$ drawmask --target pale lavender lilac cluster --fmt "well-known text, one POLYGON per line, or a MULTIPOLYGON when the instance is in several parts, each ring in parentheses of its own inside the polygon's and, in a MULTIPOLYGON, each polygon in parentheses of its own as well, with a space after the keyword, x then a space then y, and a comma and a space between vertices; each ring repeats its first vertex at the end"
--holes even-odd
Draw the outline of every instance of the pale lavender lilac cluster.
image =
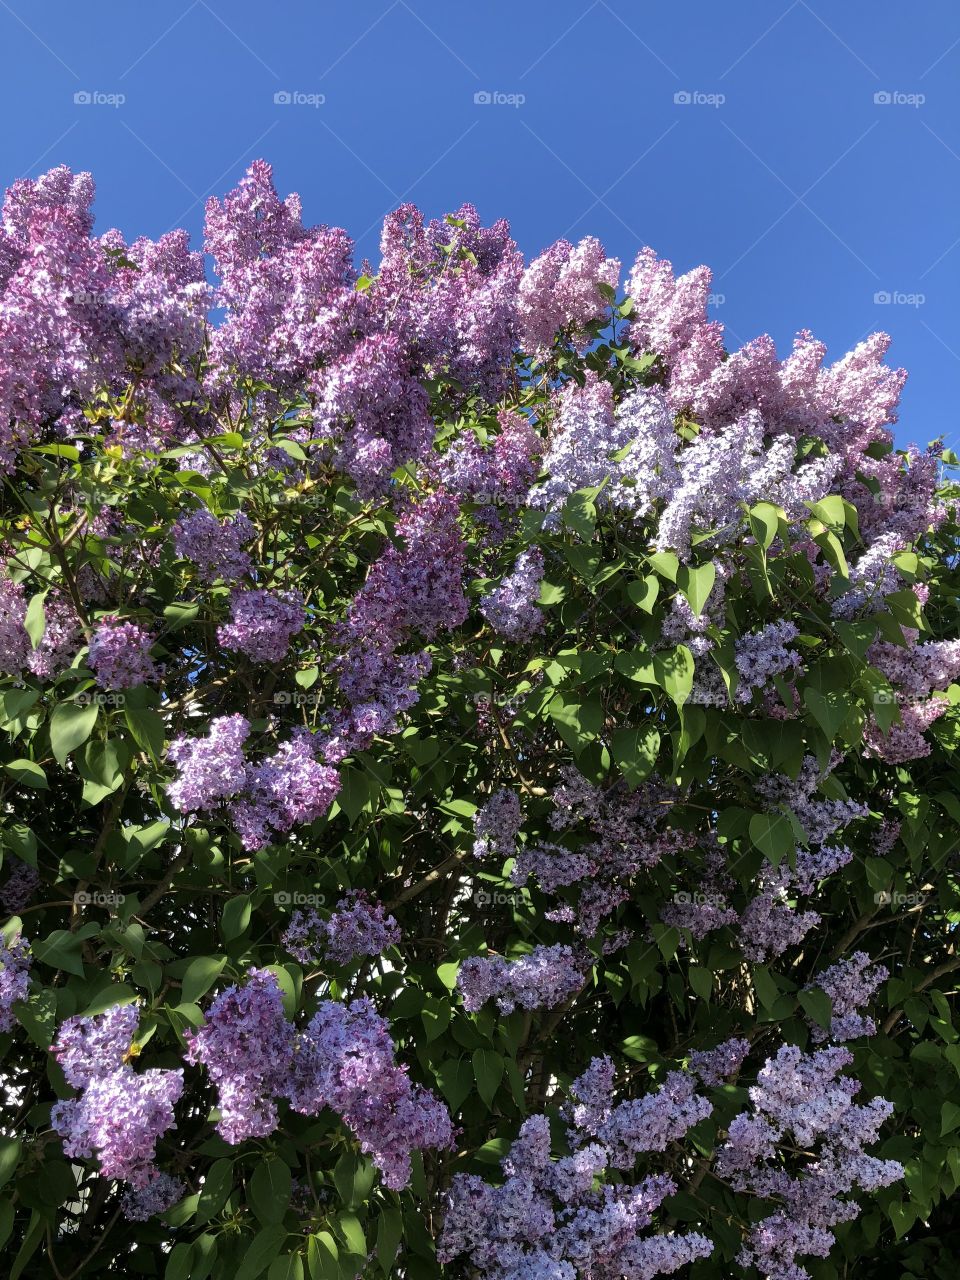
POLYGON ((155 681, 161 674, 150 653, 155 639, 148 630, 136 622, 123 620, 115 615, 101 619, 89 643, 88 664, 94 672, 97 685, 106 690, 124 690, 155 681))
POLYGON ((219 1132, 230 1144, 271 1134, 278 1125, 278 1100, 286 1099, 300 1113, 316 1116, 326 1107, 338 1114, 379 1168, 388 1187, 399 1190, 409 1182, 412 1150, 449 1147, 454 1133, 447 1109, 431 1092, 411 1082, 405 1067, 397 1064, 388 1024, 365 997, 348 1005, 325 999, 303 1033, 285 1018, 277 979, 268 971, 251 969, 243 987, 231 986, 214 999, 199 1030, 188 1033, 188 1061, 203 1063, 218 1090, 219 1132))
POLYGON ((802 1254, 825 1259, 834 1244, 833 1227, 857 1218, 860 1206, 850 1196, 858 1189, 869 1193, 903 1178, 904 1167, 896 1161, 877 1159, 865 1150, 876 1141, 881 1124, 892 1113, 892 1104, 878 1097, 861 1106, 853 1102, 861 1083, 839 1073, 854 1060, 847 1050, 833 1046, 805 1055, 797 1046, 785 1045, 759 1072, 756 1085, 750 1089, 751 1108, 733 1118, 716 1163, 717 1172, 739 1192, 779 1202, 782 1206, 753 1225, 737 1260, 742 1267, 755 1266, 762 1274, 781 1280, 808 1280, 810 1274, 797 1260, 802 1254), (783 1158, 784 1146, 797 1153, 788 1163, 783 1158))
POLYGON ((382 1174, 385 1185, 395 1191, 407 1186, 411 1175, 411 1152, 428 1148, 446 1149, 452 1146, 454 1131, 447 1108, 432 1092, 410 1081, 405 1066, 397 1064, 389 1026, 368 999, 360 998, 349 1005, 325 999, 298 1041, 287 1092, 294 1110, 314 1116, 326 1106, 339 1115, 382 1174))
POLYGON ((535 603, 539 596, 544 572, 543 553, 535 547, 524 551, 518 556, 512 571, 504 577, 500 584, 485 595, 480 604, 480 612, 496 633, 510 640, 521 643, 531 640, 544 626, 544 613, 535 603))
POLYGON ((893 765, 928 756, 933 748, 923 732, 949 709, 950 704, 946 696, 936 696, 960 676, 960 640, 951 640, 919 642, 915 629, 903 628, 904 646, 878 640, 871 645, 867 655, 869 661, 886 676, 895 691, 899 720, 884 730, 872 716, 865 730, 865 739, 870 753, 893 765))
POLYGON ((606 257, 601 243, 593 237, 586 237, 575 246, 561 238, 527 266, 520 283, 518 294, 518 311, 521 328, 521 339, 524 349, 541 357, 545 357, 559 332, 567 332, 582 344, 588 324, 603 319, 608 303, 600 286, 614 291, 619 283, 620 261, 606 257))
POLYGON ((439 490, 403 513, 396 526, 405 546, 390 544, 370 570, 334 637, 344 652, 330 664, 349 709, 333 715, 324 751, 329 763, 337 763, 353 750, 367 746, 375 734, 392 732, 401 713, 417 702, 416 684, 430 670, 430 657, 426 650, 407 655, 400 648, 414 640, 431 640, 440 632, 460 626, 470 610, 463 589, 467 550, 458 524, 459 504, 452 496, 439 490))
POLYGON ((755 691, 767 688, 775 675, 791 678, 800 674, 803 664, 799 652, 790 647, 800 632, 794 623, 784 620, 768 624, 756 633, 742 636, 735 643, 735 661, 740 680, 737 697, 742 701, 749 701, 755 691))
POLYGON ((129 1216, 136 1221, 167 1208, 182 1194, 182 1183, 159 1172, 155 1163, 157 1141, 175 1125, 174 1104, 182 1097, 183 1070, 149 1069, 138 1074, 130 1064, 131 1046, 140 1022, 136 1005, 116 1006, 95 1017, 72 1017, 62 1024, 52 1050, 69 1084, 80 1091, 80 1097, 56 1102, 51 1113, 51 1124, 62 1140, 65 1155, 78 1159, 98 1158, 102 1176, 130 1184, 131 1192, 124 1204, 129 1216))
POLYGON ((857 952, 816 974, 810 986, 824 991, 831 999, 831 1021, 829 1031, 811 1022, 811 1032, 814 1042, 822 1042, 829 1038, 832 1042, 838 1043, 876 1034, 876 1026, 872 1018, 861 1011, 872 999, 878 989, 891 974, 884 965, 875 965, 864 951, 857 952))
POLYGON ((29 988, 29 971, 32 963, 32 959, 27 942, 22 936, 18 935, 8 943, 0 941, 0 1033, 10 1032, 14 1025, 13 1005, 27 999, 29 988))
POLYGON ((690 1056, 689 1069, 708 1087, 719 1087, 727 1083, 738 1074, 750 1051, 750 1044, 748 1040, 734 1037, 723 1042, 710 1050, 694 1051, 690 1056))
POLYGON ((220 644, 225 648, 242 652, 255 662, 277 663, 283 659, 289 649, 292 637, 304 628, 306 621, 303 597, 296 591, 271 592, 263 589, 233 591, 231 598, 231 621, 218 627, 217 637, 220 644))
POLYGON ((250 554, 242 548, 254 537, 255 527, 246 515, 239 513, 235 517, 218 520, 211 511, 204 507, 182 516, 172 526, 171 534, 177 555, 194 563, 201 581, 210 582, 220 579, 232 584, 250 572, 252 565, 250 554))
POLYGON ((552 946, 536 946, 526 955, 510 960, 498 955, 468 957, 461 964, 457 978, 457 985, 466 1011, 475 1012, 493 998, 502 1013, 510 1014, 518 1007, 525 1009, 552 1008, 575 996, 584 986, 588 960, 567 945, 557 944, 552 946))
POLYGON ((552 1158, 549 1118, 539 1113, 526 1120, 502 1163, 502 1185, 494 1186, 474 1175, 455 1174, 448 1195, 448 1203, 437 1254, 443 1266, 461 1258, 481 1280, 573 1280, 586 1274, 598 1280, 651 1280, 711 1254, 714 1245, 700 1233, 655 1232, 657 1209, 678 1189, 672 1178, 662 1174, 630 1175, 639 1158, 647 1152, 663 1152, 712 1111, 709 1102, 696 1094, 689 1078, 673 1072, 656 1092, 618 1104, 613 1101, 613 1066, 609 1059, 594 1059, 589 1069, 571 1085, 569 1155, 552 1158), (609 1182, 601 1181, 606 1170, 617 1170, 621 1176, 609 1182))
POLYGON ((555 896, 560 889, 576 886, 574 902, 562 901, 545 914, 549 920, 572 924, 587 938, 595 935, 604 919, 630 897, 630 884, 635 876, 656 866, 665 857, 694 844, 693 836, 668 824, 671 793, 661 782, 646 782, 632 792, 619 782, 608 788, 592 785, 573 767, 560 770, 561 783, 553 790, 550 823, 554 830, 582 829, 580 844, 572 849, 554 842, 528 843, 519 852, 509 878, 520 887, 534 876, 545 893, 555 896))
POLYGON ((244 716, 237 714, 212 719, 206 738, 176 737, 168 747, 167 756, 177 766, 179 775, 166 789, 171 803, 182 812, 210 810, 225 802, 230 817, 247 850, 259 849, 296 825, 308 823, 326 814, 340 787, 337 771, 318 760, 319 742, 307 729, 297 729, 288 741, 280 744, 274 754, 256 763, 246 761, 243 749, 251 728, 244 716))
POLYGON ((282 938, 283 946, 304 965, 319 965, 325 960, 338 964, 347 964, 358 957, 380 956, 388 947, 398 944, 401 938, 400 928, 395 918, 387 913, 381 903, 372 902, 363 891, 353 891, 338 902, 330 916, 325 919, 314 910, 294 912, 282 938))
POLYGON ((506 788, 500 788, 478 809, 474 819, 474 836, 473 853, 476 858, 483 858, 494 854, 504 859, 513 856, 516 850, 516 842, 523 820, 522 810, 519 799, 514 792, 506 788))

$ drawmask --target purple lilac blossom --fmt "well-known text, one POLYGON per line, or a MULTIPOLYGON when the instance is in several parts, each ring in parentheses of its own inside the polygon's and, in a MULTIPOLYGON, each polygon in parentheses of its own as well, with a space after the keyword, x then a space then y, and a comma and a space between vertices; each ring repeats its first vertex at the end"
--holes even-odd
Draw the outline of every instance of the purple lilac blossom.
POLYGON ((149 654, 155 638, 139 624, 112 616, 101 620, 89 642, 88 665, 93 669, 97 684, 105 690, 125 690, 156 680, 160 672, 149 654))
POLYGON ((8 944, 0 941, 0 1032, 6 1033, 12 1031, 14 1023, 13 1005, 27 999, 29 988, 29 970, 33 961, 26 940, 18 935, 8 944))
POLYGON ((361 891, 354 891, 338 902, 329 919, 324 919, 315 911, 295 911, 282 938, 283 945, 300 962, 307 965, 320 964, 326 959, 338 964, 347 964, 359 956, 379 956, 389 947, 397 944, 402 937, 395 917, 387 914, 381 904, 373 902, 361 891))
POLYGON ((480 612, 497 633, 515 642, 529 642, 544 626, 544 612, 534 604, 539 596, 544 570, 543 554, 538 548, 530 548, 519 555, 513 569, 498 586, 490 591, 480 603, 480 612))
POLYGON ((242 652, 255 662, 280 662, 288 651, 292 637, 303 629, 306 621, 303 598, 297 591, 274 592, 258 589, 234 591, 231 597, 231 622, 218 627, 217 636, 219 643, 225 648, 242 652))
POLYGON ((814 1042, 822 1042, 829 1038, 834 1044, 875 1034, 877 1028, 872 1018, 862 1013, 861 1009, 870 1002, 877 990, 890 975, 887 967, 873 964, 866 952, 858 951, 815 975, 811 987, 820 989, 830 997, 832 1014, 829 1032, 811 1021, 811 1032, 814 1042))
POLYGON ((475 857, 482 858, 494 854, 504 859, 513 856, 516 851, 516 839, 522 825, 523 817, 519 799, 515 793, 505 788, 500 788, 479 808, 474 818, 474 836, 473 853, 475 857))
POLYGON ((559 944, 551 946, 537 946, 528 954, 509 961, 498 955, 469 957, 461 963, 457 981, 466 1011, 475 1012, 491 999, 495 999, 501 1012, 510 1013, 518 1006, 525 1009, 552 1008, 574 996, 585 984, 586 960, 567 945, 559 944))
POLYGON ((243 544, 250 541, 255 533, 255 527, 245 515, 240 513, 232 518, 219 520, 206 508, 200 508, 179 518, 173 526, 171 533, 177 555, 193 562, 202 581, 212 582, 219 578, 233 584, 251 571, 252 564, 249 554, 243 550, 243 544))

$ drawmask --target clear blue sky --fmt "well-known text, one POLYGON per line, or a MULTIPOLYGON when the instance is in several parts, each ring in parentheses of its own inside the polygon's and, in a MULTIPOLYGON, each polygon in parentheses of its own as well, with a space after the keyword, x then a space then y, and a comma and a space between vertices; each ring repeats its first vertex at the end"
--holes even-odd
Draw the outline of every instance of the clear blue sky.
POLYGON ((767 330, 785 353, 796 328, 810 327, 837 356, 875 327, 893 334, 892 357, 910 371, 898 438, 925 442, 942 431, 955 446, 960 337, 955 317, 960 273, 960 7, 955 0, 842 0, 745 0, 649 4, 582 0, 490 0, 467 6, 429 0, 178 0, 161 3, 0 0, 4 62, 0 172, 3 184, 62 162, 96 176, 98 226, 154 236, 178 224, 199 235, 205 196, 226 191, 258 154, 272 161, 280 191, 299 190, 309 221, 343 224, 358 241, 358 255, 376 257, 377 229, 384 212, 406 197, 433 215, 473 200, 486 220, 505 215, 528 255, 561 236, 597 235, 627 265, 644 242, 685 269, 705 261, 715 269, 716 312, 734 345, 767 330), (125 95, 122 105, 73 101, 77 94, 125 95), (520 104, 474 101, 483 92, 525 98, 520 104), (325 102, 274 102, 278 92, 325 102))

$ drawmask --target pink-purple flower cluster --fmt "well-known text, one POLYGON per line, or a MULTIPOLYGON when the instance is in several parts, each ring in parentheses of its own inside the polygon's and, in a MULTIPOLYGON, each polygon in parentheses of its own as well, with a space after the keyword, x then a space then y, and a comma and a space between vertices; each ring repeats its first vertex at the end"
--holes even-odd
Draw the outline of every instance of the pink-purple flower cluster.
POLYGON ((603 318, 608 303, 600 287, 615 290, 619 282, 620 261, 605 257, 603 246, 593 237, 585 237, 576 247, 562 238, 532 262, 524 272, 518 291, 518 310, 524 349, 540 356, 546 355, 560 331, 570 333, 577 341, 584 342, 587 325, 603 318))
POLYGON ((572 1084, 570 1154, 553 1159, 548 1116, 537 1113, 526 1120, 502 1163, 502 1185, 494 1186, 474 1175, 455 1174, 448 1195, 448 1203, 437 1257, 445 1266, 461 1258, 481 1280, 573 1280, 586 1274, 599 1280, 650 1280, 712 1253, 713 1244, 700 1233, 653 1232, 655 1217, 662 1203, 678 1190, 675 1181, 663 1173, 630 1178, 630 1174, 642 1153, 664 1150, 711 1112, 710 1103, 696 1095, 689 1079, 674 1072, 662 1088, 642 1098, 615 1104, 612 1097, 613 1069, 609 1059, 594 1059, 587 1071, 572 1084), (602 1181, 607 1169, 621 1173, 614 1181, 602 1181))
POLYGON ((89 642, 88 664, 94 672, 97 685, 106 690, 124 690, 154 681, 159 677, 159 670, 150 653, 155 640, 147 629, 132 621, 125 621, 115 615, 101 620, 89 642))
POLYGON ((249 554, 242 547, 254 537, 255 527, 244 513, 219 521, 208 508, 203 507, 182 516, 172 526, 171 534, 177 555, 193 562, 202 581, 211 582, 220 579, 228 583, 234 583, 251 571, 252 563, 249 554))
POLYGON ((231 598, 231 621, 218 627, 217 638, 222 647, 244 653, 254 662, 276 663, 281 661, 288 651, 292 637, 304 628, 306 621, 303 597, 296 591, 272 592, 260 589, 233 591, 231 598))
POLYGON ((854 1200, 846 1198, 858 1189, 870 1192, 899 1180, 905 1174, 901 1163, 869 1156, 864 1148, 876 1141, 881 1124, 891 1114, 892 1104, 878 1097, 861 1106, 852 1101, 860 1088, 860 1082, 840 1074, 853 1058, 844 1048, 830 1047, 805 1055, 797 1046, 785 1045, 759 1072, 756 1085, 750 1089, 751 1108, 738 1114, 729 1124, 727 1138, 718 1155, 716 1170, 738 1191, 782 1205, 754 1225, 737 1260, 742 1267, 754 1266, 765 1275, 807 1280, 810 1274, 797 1260, 800 1255, 827 1257, 834 1242, 832 1227, 856 1218, 860 1210, 854 1200), (783 1160, 784 1146, 796 1153, 790 1161, 783 1160))
POLYGON ((32 963, 32 959, 27 942, 19 934, 8 943, 0 941, 0 1032, 4 1033, 12 1031, 14 1024, 13 1005, 26 1000, 29 989, 29 971, 32 963))
POLYGON ((831 999, 831 1019, 829 1031, 811 1022, 812 1039, 817 1043, 829 1039, 837 1043, 875 1034, 876 1027, 872 1018, 860 1011, 870 1003, 877 990, 890 975, 886 966, 873 964, 869 956, 861 950, 816 974, 811 985, 825 992, 831 999))
POLYGON ((501 1013, 512 1013, 518 1006, 524 1009, 553 1008, 574 996, 584 985, 588 962, 568 945, 536 946, 529 953, 510 961, 498 955, 468 957, 461 964, 456 980, 466 1011, 475 1012, 491 999, 495 999, 501 1013))
POLYGON ((513 856, 516 850, 516 839, 522 825, 523 817, 519 799, 515 793, 506 788, 499 788, 478 810, 474 819, 474 839, 473 851, 474 857, 481 858, 494 854, 505 859, 513 856))
POLYGON ((544 613, 535 603, 539 596, 544 570, 543 554, 538 548, 530 548, 521 553, 516 560, 513 570, 481 600, 480 612, 497 633, 514 642, 529 642, 544 626, 544 613))
POLYGON ((183 1092, 183 1070, 150 1069, 137 1073, 130 1064, 132 1042, 140 1019, 135 1005, 114 1006, 96 1017, 72 1017, 62 1024, 52 1050, 69 1084, 80 1091, 79 1098, 60 1101, 51 1110, 51 1125, 62 1138, 65 1155, 78 1159, 98 1158, 102 1176, 128 1183, 132 1191, 124 1204, 129 1216, 137 1221, 167 1208, 183 1192, 180 1182, 160 1173, 155 1164, 157 1141, 175 1125, 174 1106, 183 1092))
POLYGON ((381 955, 389 947, 397 944, 402 937, 395 917, 387 914, 381 903, 371 902, 363 891, 354 891, 338 902, 330 916, 325 919, 314 910, 294 912, 282 938, 283 946, 304 965, 317 965, 326 960, 338 964, 348 964, 357 957, 381 955))

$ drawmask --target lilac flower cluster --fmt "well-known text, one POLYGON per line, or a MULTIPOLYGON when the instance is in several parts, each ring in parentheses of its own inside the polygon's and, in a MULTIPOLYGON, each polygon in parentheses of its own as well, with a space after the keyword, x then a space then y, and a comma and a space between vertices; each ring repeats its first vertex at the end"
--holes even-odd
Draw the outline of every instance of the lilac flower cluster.
POLYGON ((270 971, 250 969, 244 986, 230 986, 214 998, 199 1030, 184 1033, 188 1044, 187 1061, 204 1065, 217 1090, 220 1116, 216 1127, 221 1136, 232 1145, 251 1137, 265 1137, 274 1131, 278 1122, 276 1097, 284 1095, 293 1060, 295 1030, 284 1014, 281 991, 270 971))
POLYGON ((750 1042, 740 1038, 730 1038, 710 1050, 694 1051, 690 1056, 690 1069, 707 1087, 720 1087, 738 1074, 750 1051, 750 1042))
POLYGON ((808 1280, 809 1273, 796 1259, 802 1254, 826 1258, 834 1242, 831 1227, 858 1217, 858 1204, 846 1197, 856 1190, 873 1191, 903 1178, 903 1165, 868 1155, 865 1148, 876 1141, 880 1126, 893 1109, 882 1097, 859 1106, 852 1101, 860 1087, 859 1082, 839 1074, 853 1059, 847 1050, 833 1046, 805 1056, 798 1047, 785 1045, 766 1063, 750 1091, 751 1109, 737 1115, 728 1127, 728 1137, 717 1157, 717 1171, 738 1191, 783 1204, 775 1212, 760 1220, 751 1230, 737 1261, 743 1267, 755 1266, 763 1274, 799 1280, 808 1280), (793 1172, 781 1159, 784 1145, 799 1151, 793 1172))
POLYGON ((193 562, 202 581, 212 582, 219 578, 228 583, 234 583, 251 571, 251 558, 242 546, 253 538, 255 531, 254 524, 243 514, 220 521, 206 508, 200 508, 179 518, 172 527, 171 534, 177 555, 193 562))
POLYGON ((583 826, 580 845, 573 850, 555 843, 528 844, 520 850, 510 875, 513 883, 519 886, 535 875, 545 893, 554 894, 562 887, 578 885, 575 907, 566 901, 547 913, 547 919, 574 924, 586 938, 595 935, 602 921, 630 896, 629 885, 634 876, 657 865, 663 858, 693 844, 692 836, 668 824, 670 792, 661 782, 645 783, 632 792, 620 783, 606 789, 592 785, 574 767, 561 769, 561 781, 552 794, 551 827, 560 831, 583 826))
POLYGON ((310 823, 326 814, 339 790, 341 780, 335 769, 317 760, 319 742, 308 730, 295 730, 292 738, 278 747, 275 753, 256 764, 247 764, 240 794, 233 797, 228 806, 230 817, 246 849, 254 850, 272 842, 275 836, 286 833, 297 825, 310 823))
POLYGON ((33 961, 26 940, 18 935, 7 944, 0 939, 0 1033, 10 1032, 14 1025, 13 1005, 27 999, 29 988, 29 971, 33 961))
POLYGON ((0 578, 0 670, 11 675, 19 675, 26 665, 30 650, 30 641, 24 626, 26 607, 22 585, 5 576, 0 578))
POLYGON ((564 330, 582 341, 587 324, 602 318, 606 309, 606 301, 599 285, 615 290, 619 281, 620 261, 606 257, 600 241, 588 236, 575 247, 566 240, 559 240, 530 264, 524 272, 518 291, 518 311, 521 327, 521 339, 526 350, 541 356, 548 352, 557 334, 564 330))
POLYGON ((280 988, 270 971, 251 969, 244 987, 231 986, 214 999, 199 1031, 188 1033, 188 1061, 203 1063, 218 1090, 219 1132, 231 1144, 272 1133, 278 1122, 277 1099, 288 1099, 295 1110, 314 1116, 327 1106, 339 1115, 381 1171, 386 1185, 397 1190, 409 1182, 411 1152, 425 1147, 449 1147, 453 1133, 448 1111, 431 1092, 411 1083, 404 1067, 397 1065, 388 1025, 365 997, 348 1005, 325 999, 302 1034, 284 1016, 280 988))
POLYGON ((553 1160, 548 1116, 540 1114, 527 1118, 501 1165, 505 1180, 496 1187, 473 1175, 455 1174, 448 1195, 448 1204, 437 1255, 444 1266, 463 1256, 480 1280, 572 1280, 584 1274, 600 1280, 650 1280, 712 1253, 712 1243, 700 1234, 649 1233, 658 1209, 678 1188, 670 1177, 656 1173, 631 1181, 628 1175, 641 1153, 664 1150, 712 1111, 709 1103, 695 1094, 690 1079, 677 1072, 668 1077, 661 1089, 640 1099, 614 1104, 612 1097, 613 1069, 610 1059, 594 1059, 587 1071, 572 1084, 570 1154, 553 1160), (615 1182, 597 1184, 607 1169, 624 1171, 615 1182))
POLYGON ((52 679, 69 666, 81 642, 82 630, 74 608, 58 591, 49 592, 44 602, 45 628, 36 648, 31 645, 25 626, 26 604, 22 587, 8 578, 0 576, 0 671, 19 676, 25 669, 42 679, 52 679))
POLYGON ((872 1018, 861 1013, 861 1009, 869 1003, 877 990, 890 975, 886 966, 873 964, 866 953, 857 950, 848 958, 840 961, 815 975, 812 986, 823 991, 830 997, 832 1012, 829 1032, 811 1022, 811 1030, 814 1041, 821 1042, 828 1038, 836 1043, 873 1035, 877 1029, 872 1018))
POLYGON ((523 817, 519 799, 515 793, 505 788, 499 788, 478 810, 474 819, 474 836, 473 855, 482 858, 494 854, 505 859, 513 856, 516 850, 516 839, 522 825, 523 817))
POLYGON ((287 1094, 294 1109, 312 1116, 327 1106, 339 1115, 381 1172, 386 1186, 397 1190, 407 1185, 411 1172, 411 1152, 428 1148, 450 1148, 454 1133, 447 1109, 429 1090, 411 1083, 404 1066, 397 1065, 389 1027, 368 999, 362 998, 347 1005, 331 1000, 324 1001, 298 1042, 287 1094))
POLYGON ((802 660, 798 652, 790 647, 790 643, 797 638, 799 631, 795 624, 789 621, 781 621, 768 624, 757 633, 740 637, 735 643, 735 660, 740 679, 738 698, 742 701, 749 701, 754 690, 767 687, 775 675, 798 675, 802 666, 802 660))
POLYGON ((176 738, 168 748, 168 758, 178 767, 179 775, 166 789, 172 805, 184 812, 212 809, 227 801, 229 815, 247 850, 259 849, 296 825, 310 822, 326 813, 339 789, 339 776, 334 769, 317 761, 318 740, 305 729, 296 730, 290 740, 280 745, 274 754, 257 763, 247 762, 242 749, 250 733, 250 723, 240 714, 213 718, 206 738, 176 738))
POLYGON ((567 945, 558 944, 551 946, 537 946, 528 954, 509 961, 499 955, 467 957, 460 966, 457 981, 465 1010, 475 1012, 491 999, 495 999, 501 1012, 509 1014, 518 1006, 524 1009, 553 1008, 574 996, 584 985, 587 961, 567 945))
MULTIPOLYGON (((472 431, 457 436, 436 467, 437 478, 444 489, 468 501, 490 506, 519 507, 536 476, 543 442, 528 418, 513 410, 502 410, 497 414, 500 430, 485 449, 472 431)), ((483 517, 490 520, 490 513, 485 511, 483 517)))
POLYGON ((379 956, 389 947, 399 943, 401 935, 398 923, 392 915, 388 915, 381 903, 371 903, 364 891, 353 891, 338 902, 329 918, 324 920, 316 911, 295 911, 282 938, 283 946, 304 965, 321 964, 324 959, 340 964, 347 964, 359 956, 379 956))
POLYGON ((124 621, 115 615, 101 620, 89 642, 88 664, 94 672, 97 684, 105 690, 124 690, 157 680, 160 673, 150 654, 155 638, 144 628, 133 621, 124 621))
POLYGON ((220 801, 236 794, 243 786, 246 775, 246 764, 243 753, 243 746, 250 734, 250 722, 240 714, 212 718, 205 738, 178 737, 169 744, 166 756, 179 768, 179 777, 167 787, 167 794, 172 804, 184 813, 213 808, 220 801))
POLYGON ((511 572, 505 576, 500 585, 489 592, 480 603, 480 612, 497 633, 514 642, 527 642, 544 626, 544 613, 534 602, 538 599, 544 571, 543 555, 539 548, 529 548, 519 555, 511 572))
POLYGON ((868 650, 867 659, 884 674, 894 688, 899 710, 899 721, 884 732, 873 716, 868 723, 865 738, 870 753, 893 765, 930 755, 931 742, 923 736, 927 728, 944 714, 950 705, 946 696, 936 696, 960 676, 960 640, 918 642, 915 630, 903 628, 905 645, 901 646, 887 641, 875 641, 868 650))
POLYGON ((396 527, 406 546, 401 549, 392 543, 371 568, 334 638, 345 650, 331 665, 350 710, 334 717, 324 754, 334 764, 355 749, 368 745, 375 734, 392 732, 399 715, 417 701, 416 684, 431 667, 427 652, 410 655, 398 651, 415 636, 429 641, 439 632, 460 626, 470 610, 462 588, 467 554, 458 523, 459 504, 448 494, 438 491, 404 513, 396 527))
POLYGON ((260 589, 240 590, 231 594, 231 621, 217 628, 218 642, 225 648, 242 652, 254 662, 279 663, 286 654, 293 636, 304 628, 306 621, 303 597, 297 591, 272 592, 260 589))
POLYGON ((69 1084, 80 1090, 80 1098, 56 1102, 51 1113, 52 1127, 62 1137, 65 1155, 79 1159, 98 1158, 102 1176, 128 1183, 133 1190, 124 1203, 128 1215, 136 1221, 163 1210, 182 1194, 182 1184, 155 1168, 156 1141, 175 1125, 174 1108, 183 1091, 183 1070, 149 1069, 138 1074, 129 1063, 131 1043, 140 1022, 136 1006, 114 1006, 96 1017, 72 1017, 62 1024, 52 1050, 69 1084))
POLYGON ((4 863, 10 862, 9 873, 0 890, 0 903, 5 911, 12 915, 17 914, 29 903, 40 883, 39 871, 14 855, 5 854, 4 863))

